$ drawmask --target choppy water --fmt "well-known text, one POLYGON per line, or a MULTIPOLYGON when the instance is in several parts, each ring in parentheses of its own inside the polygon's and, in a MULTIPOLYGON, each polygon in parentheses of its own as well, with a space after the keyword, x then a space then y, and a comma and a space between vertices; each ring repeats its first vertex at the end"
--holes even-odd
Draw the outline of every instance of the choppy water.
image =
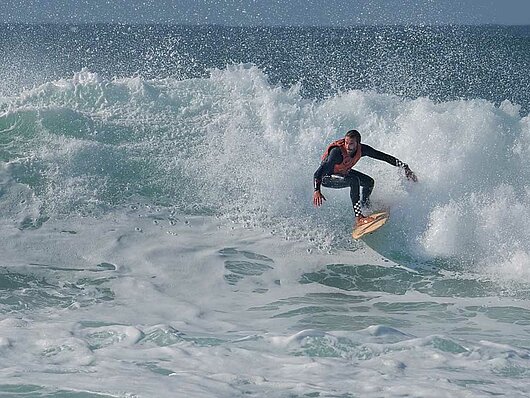
POLYGON ((50 396, 272 396, 437 397, 528 396, 530 316, 530 168, 529 84, 530 36, 528 27, 462 27, 254 28, 135 26, 1 26, 0 43, 6 61, 0 68, 0 359, 0 396, 50 396), (327 143, 352 127, 362 131, 363 141, 408 163, 421 180, 415 186, 389 165, 364 158, 358 169, 375 177, 374 202, 391 210, 391 223, 361 243, 349 240, 352 218, 348 192, 325 190, 328 201, 318 211, 311 206, 312 175, 327 143))

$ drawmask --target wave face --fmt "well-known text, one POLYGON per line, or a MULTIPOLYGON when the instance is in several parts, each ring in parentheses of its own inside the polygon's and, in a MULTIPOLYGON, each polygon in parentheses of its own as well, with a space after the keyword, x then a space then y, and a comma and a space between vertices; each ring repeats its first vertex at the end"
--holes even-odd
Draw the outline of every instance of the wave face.
POLYGON ((16 78, 4 80, 0 102, 1 213, 23 228, 36 228, 51 217, 105 213, 114 208, 146 202, 190 214, 223 216, 282 235, 311 240, 320 248, 347 247, 352 218, 347 191, 326 191, 329 200, 321 211, 311 208, 311 179, 325 145, 353 127, 361 131, 365 142, 404 161, 420 176, 420 184, 410 186, 394 167, 364 158, 358 168, 376 178, 375 202, 391 209, 393 222, 383 232, 366 241, 380 253, 395 260, 448 261, 490 265, 502 275, 530 278, 522 265, 529 260, 529 168, 527 162, 530 139, 527 74, 523 64, 528 57, 529 36, 526 28, 402 28, 308 29, 270 28, 79 26, 3 26, 2 39, 10 54, 2 72, 8 78, 18 58, 35 59, 34 67, 16 78), (42 81, 31 89, 20 89, 19 84, 42 81), (44 55, 37 53, 38 45, 49 44, 44 55), (78 72, 67 78, 66 68, 77 68, 78 72), (232 53, 227 52, 233 42, 242 44, 232 53), (14 37, 25 37, 15 44, 14 37))

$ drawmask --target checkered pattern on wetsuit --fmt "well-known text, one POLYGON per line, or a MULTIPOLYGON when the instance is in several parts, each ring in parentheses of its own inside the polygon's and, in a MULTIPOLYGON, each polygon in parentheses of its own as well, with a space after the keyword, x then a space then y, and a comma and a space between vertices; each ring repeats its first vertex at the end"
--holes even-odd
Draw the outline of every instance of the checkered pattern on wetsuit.
POLYGON ((357 201, 353 207, 355 216, 356 217, 364 215, 362 213, 361 203, 359 200, 358 203, 357 201))

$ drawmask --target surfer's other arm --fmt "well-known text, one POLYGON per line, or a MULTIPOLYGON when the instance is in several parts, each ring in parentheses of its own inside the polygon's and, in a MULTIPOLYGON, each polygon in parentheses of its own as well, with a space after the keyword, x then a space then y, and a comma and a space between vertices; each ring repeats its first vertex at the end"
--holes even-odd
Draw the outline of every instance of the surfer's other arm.
POLYGON ((339 148, 335 147, 330 150, 328 155, 321 163, 318 169, 315 171, 313 180, 314 186, 313 204, 317 207, 321 206, 326 199, 322 194, 320 190, 322 180, 323 176, 329 175, 333 174, 334 165, 339 164, 343 161, 343 157, 339 148))

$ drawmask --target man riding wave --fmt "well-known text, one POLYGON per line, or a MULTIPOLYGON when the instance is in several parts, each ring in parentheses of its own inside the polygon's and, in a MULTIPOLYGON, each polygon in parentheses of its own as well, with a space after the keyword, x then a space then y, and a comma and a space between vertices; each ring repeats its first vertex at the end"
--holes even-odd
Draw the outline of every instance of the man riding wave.
POLYGON ((356 227, 374 221, 372 217, 362 215, 362 207, 370 207, 370 195, 374 186, 374 179, 351 168, 364 156, 384 161, 394 166, 403 168, 407 179, 417 182, 417 178, 407 164, 392 156, 376 150, 365 144, 361 144, 361 134, 356 130, 349 130, 344 138, 333 142, 329 145, 323 155, 321 164, 314 174, 314 187, 313 202, 316 207, 320 207, 325 199, 320 190, 321 186, 329 188, 343 188, 350 187, 350 196, 354 211, 356 227))

